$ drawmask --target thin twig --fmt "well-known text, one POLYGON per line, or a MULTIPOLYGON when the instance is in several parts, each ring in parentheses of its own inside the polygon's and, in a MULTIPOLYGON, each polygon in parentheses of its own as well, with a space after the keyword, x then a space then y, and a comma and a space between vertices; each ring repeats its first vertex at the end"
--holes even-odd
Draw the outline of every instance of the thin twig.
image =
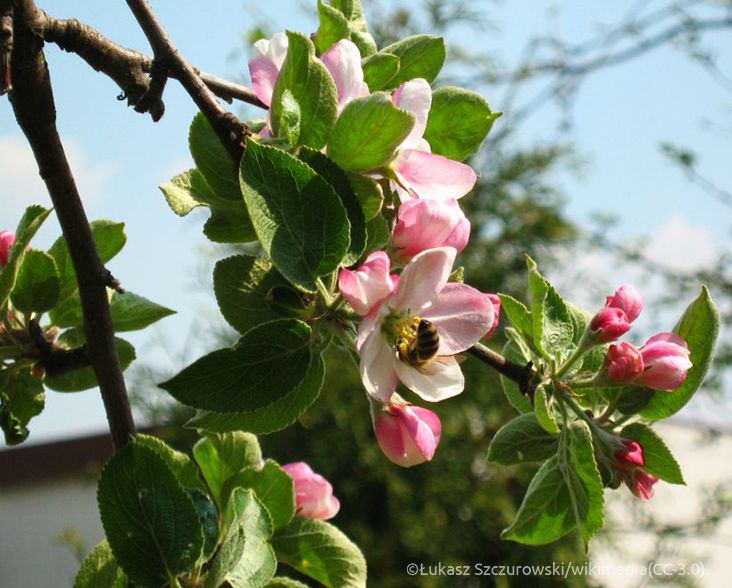
POLYGON ((494 369, 506 377, 517 383, 521 392, 528 397, 533 403, 534 386, 530 383, 534 373, 532 362, 522 365, 514 363, 480 343, 477 343, 466 351, 468 353, 494 369))
POLYGON ((217 101, 212 91, 206 86, 197 72, 183 57, 153 11, 147 0, 127 0, 127 3, 145 34, 153 50, 155 59, 164 62, 177 78, 209 122, 230 155, 234 164, 238 166, 244 150, 244 139, 248 131, 247 127, 232 114, 226 111, 217 101))
POLYGON ((89 359, 97 378, 104 404, 114 446, 119 449, 131 441, 135 434, 135 427, 114 340, 114 332, 105 283, 106 270, 98 254, 84 209, 56 127, 56 112, 49 72, 42 50, 42 42, 26 25, 24 8, 29 5, 26 0, 16 5, 15 38, 12 60, 13 89, 9 94, 17 121, 29 141, 39 168, 39 172, 47 187, 66 241, 75 271, 80 294, 89 359))

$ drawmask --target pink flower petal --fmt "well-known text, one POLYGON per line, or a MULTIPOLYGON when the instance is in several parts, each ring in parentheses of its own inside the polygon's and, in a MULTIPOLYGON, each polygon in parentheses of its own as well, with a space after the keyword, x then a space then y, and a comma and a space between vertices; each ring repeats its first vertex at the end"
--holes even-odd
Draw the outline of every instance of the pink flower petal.
POLYGON ((392 97, 392 101, 397 107, 407 111, 415 116, 415 124, 411 132, 401 145, 401 148, 406 149, 417 148, 426 128, 429 112, 431 106, 432 96, 430 84, 426 80, 417 78, 404 83, 397 89, 392 97))
POLYGON ((261 39, 254 44, 254 56, 249 63, 249 67, 253 88, 258 98, 269 107, 277 79, 288 50, 288 39, 285 33, 278 33, 270 40, 261 39))
POLYGON ((459 254, 464 249, 468 242, 471 228, 470 222, 462 212, 456 200, 437 200, 411 199, 400 206, 398 212, 398 221, 393 231, 392 242, 397 251, 398 257, 403 260, 409 260, 422 251, 436 247, 447 246, 455 248, 459 254))
POLYGON ((395 368, 395 363, 399 363, 394 350, 388 343, 379 330, 374 330, 363 344, 360 352, 361 358, 359 369, 363 385, 370 396, 386 404, 395 390, 398 380, 395 368))
POLYGON ((339 276, 339 291, 357 313, 363 316, 367 315, 395 290, 390 274, 390 261, 388 255, 383 251, 376 251, 368 256, 364 264, 354 271, 343 269, 339 276))
POLYGON ((441 247, 425 251, 414 257, 401 273, 396 291, 392 297, 387 303, 389 307, 396 310, 411 309, 414 314, 435 298, 447 283, 457 252, 452 247, 441 247))
POLYGON ((365 88, 366 94, 364 94, 364 76, 361 64, 361 55, 355 44, 348 40, 343 39, 329 48, 320 58, 332 75, 338 91, 338 107, 340 112, 353 98, 368 94, 368 87, 365 88))
POLYGON ((396 371, 401 382, 427 402, 435 402, 447 399, 460 394, 464 388, 464 376, 456 360, 452 357, 445 357, 431 363, 426 367, 427 373, 422 373, 415 368, 401 361, 396 361, 396 371))
POLYGON ((470 166, 444 157, 419 150, 411 149, 401 149, 396 160, 392 165, 394 170, 403 187, 414 192, 418 198, 440 200, 457 199, 468 193, 473 187, 477 180, 477 176, 470 166))
POLYGON ((442 288, 440 293, 434 300, 433 304, 422 311, 420 316, 432 322, 437 329, 440 337, 440 347, 439 354, 444 355, 453 355, 466 350, 476 344, 493 325, 494 317, 494 308, 490 300, 481 292, 465 284, 449 283, 442 288))

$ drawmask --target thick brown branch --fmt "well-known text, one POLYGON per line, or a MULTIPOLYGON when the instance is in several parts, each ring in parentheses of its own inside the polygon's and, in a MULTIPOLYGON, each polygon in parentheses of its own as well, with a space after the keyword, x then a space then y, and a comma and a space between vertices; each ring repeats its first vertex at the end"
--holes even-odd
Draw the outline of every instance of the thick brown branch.
MULTIPOLYGON (((80 22, 76 19, 66 20, 55 19, 29 2, 29 24, 35 33, 46 41, 55 43, 63 50, 77 54, 96 70, 105 74, 115 81, 125 93, 130 104, 135 106, 148 89, 149 81, 147 74, 154 70, 154 59, 149 56, 121 46, 108 39, 92 27, 80 22)), ((262 108, 266 108, 251 89, 203 72, 196 70, 203 81, 217 96, 229 102, 236 99, 262 108)), ((177 79, 177 72, 169 71, 167 75, 177 79)))
POLYGON ((211 90, 206 86, 197 72, 183 57, 153 11, 147 0, 127 0, 127 3, 145 34, 153 50, 155 59, 164 62, 174 74, 207 119, 237 166, 243 154, 245 136, 248 132, 246 126, 219 104, 211 90))
POLYGON ((522 393, 528 396, 533 403, 534 386, 530 383, 534 372, 532 362, 522 365, 514 363, 483 345, 478 343, 466 352, 493 368, 501 374, 517 383, 522 393))
POLYGON ((125 385, 114 342, 114 332, 105 283, 106 270, 97 252, 88 221, 56 127, 56 113, 50 77, 42 49, 42 42, 25 23, 22 2, 16 8, 14 32, 15 36, 12 63, 13 89, 9 94, 17 121, 27 137, 39 167, 39 172, 47 187, 66 241, 76 273, 81 300, 89 359, 98 380, 115 448, 119 449, 134 437, 135 429, 125 385))
POLYGON ((12 89, 12 83, 10 65, 13 43, 13 22, 14 6, 10 1, 0 2, 0 96, 5 94, 12 89))

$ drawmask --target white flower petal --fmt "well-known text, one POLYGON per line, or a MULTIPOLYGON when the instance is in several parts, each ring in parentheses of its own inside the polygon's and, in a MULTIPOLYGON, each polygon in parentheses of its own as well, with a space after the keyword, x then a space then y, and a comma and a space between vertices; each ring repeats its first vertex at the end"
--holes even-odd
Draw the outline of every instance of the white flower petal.
POLYGON ((464 376, 456 360, 452 357, 444 357, 434 361, 424 368, 425 373, 419 371, 406 363, 396 360, 396 372, 402 383, 424 400, 430 402, 437 402, 460 394, 464 388, 464 376))

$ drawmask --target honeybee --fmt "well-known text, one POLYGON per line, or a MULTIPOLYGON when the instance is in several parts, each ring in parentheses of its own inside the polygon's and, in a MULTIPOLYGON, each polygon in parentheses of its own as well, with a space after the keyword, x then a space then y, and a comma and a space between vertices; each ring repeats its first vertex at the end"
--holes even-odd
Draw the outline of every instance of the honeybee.
POLYGON ((427 368, 433 361, 442 359, 437 356, 440 345, 440 338, 436 327, 428 320, 415 317, 411 326, 405 330, 397 339, 396 344, 397 354, 400 360, 425 373, 427 368))

